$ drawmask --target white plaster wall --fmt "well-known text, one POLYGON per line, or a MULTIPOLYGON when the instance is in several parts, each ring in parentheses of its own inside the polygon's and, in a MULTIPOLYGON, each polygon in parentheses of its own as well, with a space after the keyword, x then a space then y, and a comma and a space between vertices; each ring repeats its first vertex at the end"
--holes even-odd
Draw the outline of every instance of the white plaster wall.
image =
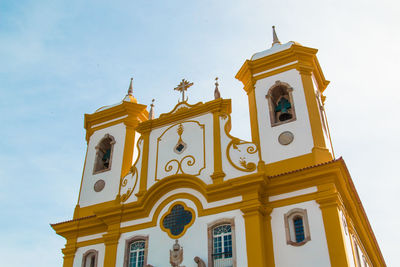
POLYGON ((93 133, 89 140, 86 162, 82 183, 81 194, 80 193, 79 205, 83 207, 115 199, 116 195, 118 194, 120 178, 126 130, 125 129, 125 124, 122 123, 114 125, 107 128, 98 130, 93 133), (113 149, 112 156, 111 170, 98 173, 93 175, 93 169, 96 153, 96 147, 105 134, 113 136, 116 142, 113 149), (94 184, 98 179, 103 179, 105 182, 105 186, 103 190, 99 192, 94 192, 94 184))
MULTIPOLYGON (((225 174, 224 180, 227 180, 245 175, 247 174, 254 173, 258 170, 256 169, 251 172, 247 172, 241 171, 236 168, 228 161, 227 154, 227 147, 229 143, 232 139, 228 137, 228 136, 225 132, 225 126, 228 121, 228 117, 220 117, 220 129, 221 143, 221 147, 222 167, 225 174)), ((231 150, 230 156, 235 165, 239 166, 242 168, 239 161, 240 157, 245 157, 246 161, 254 163, 257 165, 259 161, 259 156, 258 152, 253 154, 250 154, 245 151, 248 145, 240 146, 240 152, 236 150, 231 150)))
POLYGON ((82 258, 84 253, 89 250, 93 249, 98 251, 98 262, 97 267, 102 267, 104 266, 105 246, 104 244, 95 244, 97 245, 92 245, 84 247, 78 248, 75 255, 74 260, 73 267, 82 267, 82 258))
POLYGON ((288 71, 271 76, 257 81, 255 87, 259 127, 262 158, 266 163, 270 163, 310 153, 313 147, 313 142, 308 113, 301 77, 297 70, 293 69, 288 71), (292 93, 294 102, 296 117, 295 121, 272 127, 270 121, 268 103, 266 96, 269 90, 277 80, 288 83, 293 89, 292 93), (279 135, 285 131, 291 131, 294 135, 294 139, 292 143, 286 146, 282 145, 278 142, 279 135))
POLYGON ((271 216, 271 222, 273 239, 273 243, 275 259, 275 265, 281 267, 307 267, 311 266, 326 267, 331 266, 330 263, 329 256, 322 215, 318 205, 314 200, 277 208, 273 209, 271 216), (285 225, 284 220, 284 214, 295 208, 307 209, 307 211, 310 233, 311 240, 301 246, 296 246, 288 245, 286 241, 285 225))
POLYGON ((161 218, 168 210, 170 206, 177 201, 181 201, 194 210, 196 214, 195 222, 179 240, 179 244, 184 248, 184 260, 181 265, 188 267, 198 267, 193 259, 197 256, 208 264, 208 243, 207 224, 222 218, 233 218, 235 221, 235 238, 237 267, 247 266, 247 262, 244 220, 241 211, 236 210, 208 216, 198 217, 196 206, 190 201, 186 199, 178 199, 173 201, 163 208, 157 221, 157 226, 150 228, 128 233, 122 234, 118 246, 116 266, 123 266, 125 250, 125 241, 136 235, 149 235, 148 258, 148 264, 158 267, 169 267, 169 251, 174 243, 174 240, 169 237, 166 233, 161 230, 160 225, 161 218))
POLYGON ((167 128, 178 123, 182 123, 184 130, 182 136, 182 140, 187 144, 187 148, 180 154, 174 153, 174 148, 180 138, 176 131, 177 126, 175 126, 170 129, 163 135, 158 152, 158 158, 157 179, 161 179, 167 177, 176 173, 176 163, 173 163, 174 169, 167 173, 164 168, 167 162, 173 159, 181 160, 184 157, 188 155, 193 155, 197 162, 191 167, 186 164, 187 160, 184 161, 183 170, 188 174, 196 173, 203 166, 204 160, 203 133, 202 135, 203 130, 199 127, 197 123, 189 123, 186 121, 197 121, 201 124, 204 124, 205 134, 205 169, 203 169, 198 177, 208 184, 212 183, 210 176, 213 172, 213 127, 212 114, 203 114, 203 115, 185 120, 172 123, 159 128, 153 129, 150 134, 150 138, 148 176, 148 188, 155 184, 156 170, 157 146, 157 138, 160 137, 167 128))

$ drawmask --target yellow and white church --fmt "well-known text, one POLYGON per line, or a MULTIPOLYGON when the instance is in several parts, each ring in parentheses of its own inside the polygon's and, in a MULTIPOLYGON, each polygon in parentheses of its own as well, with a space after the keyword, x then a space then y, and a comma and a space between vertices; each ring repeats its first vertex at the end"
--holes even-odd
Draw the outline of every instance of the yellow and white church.
POLYGON ((325 78, 316 56, 317 50, 292 42, 280 44, 274 29, 272 48, 255 54, 243 64, 235 77, 243 83, 248 100, 252 141, 245 141, 231 135, 231 100, 221 98, 216 81, 215 99, 205 103, 188 104, 185 91, 193 84, 183 79, 176 89, 182 93, 182 100, 168 113, 155 117, 152 103, 150 111, 133 96, 132 79, 127 95, 120 103, 100 108, 92 114, 85 114, 84 125, 86 130, 87 150, 78 200, 72 220, 50 225, 55 231, 66 239, 66 244, 62 251, 64 255, 63 267, 195 267, 271 267, 386 266, 373 232, 344 161, 334 156, 324 108, 324 91, 330 83, 325 78))

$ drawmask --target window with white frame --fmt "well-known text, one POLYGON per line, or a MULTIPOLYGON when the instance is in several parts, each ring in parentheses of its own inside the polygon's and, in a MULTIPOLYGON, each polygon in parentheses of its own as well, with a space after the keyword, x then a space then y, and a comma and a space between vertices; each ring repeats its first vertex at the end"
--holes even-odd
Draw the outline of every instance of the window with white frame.
POLYGON ((294 208, 284 215, 284 219, 286 236, 287 244, 296 246, 300 246, 311 240, 308 221, 307 211, 304 209, 294 208))
POLYGON ((208 229, 209 251, 209 267, 231 267, 236 266, 235 254, 234 223, 234 219, 223 219, 215 222, 209 225, 208 229))
POLYGON ((148 241, 148 237, 146 236, 136 236, 126 241, 126 249, 125 254, 124 267, 142 267, 147 266, 147 255, 148 241))
POLYGON ((82 259, 82 267, 97 267, 98 251, 91 249, 93 250, 89 250, 84 253, 82 259))

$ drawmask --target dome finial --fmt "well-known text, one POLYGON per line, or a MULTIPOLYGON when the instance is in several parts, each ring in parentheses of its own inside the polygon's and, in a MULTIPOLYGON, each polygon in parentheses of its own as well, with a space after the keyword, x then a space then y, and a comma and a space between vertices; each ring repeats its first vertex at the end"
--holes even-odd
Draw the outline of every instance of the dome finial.
POLYGON ((151 120, 153 120, 155 116, 154 111, 154 103, 155 99, 152 99, 152 103, 150 105, 151 109, 150 107, 149 115, 148 119, 151 120))
POLYGON ((215 80, 215 88, 214 95, 214 99, 218 99, 222 97, 221 96, 218 88, 219 84, 218 81, 218 77, 216 77, 215 80))
POLYGON ((133 78, 131 78, 130 84, 128 90, 128 95, 131 95, 132 97, 133 93, 133 84, 132 86, 133 82, 133 78))
POLYGON ((272 47, 276 44, 281 44, 281 43, 278 38, 275 30, 275 26, 272 26, 273 34, 273 40, 272 47))

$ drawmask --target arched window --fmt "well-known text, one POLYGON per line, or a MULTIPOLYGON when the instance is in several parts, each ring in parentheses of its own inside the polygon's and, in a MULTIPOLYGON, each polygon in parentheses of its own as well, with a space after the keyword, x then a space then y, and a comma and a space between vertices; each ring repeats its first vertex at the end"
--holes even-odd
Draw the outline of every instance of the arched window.
POLYGON ((270 116, 271 126, 275 126, 292 121, 296 119, 295 112, 294 104, 292 94, 293 88, 288 84, 280 81, 276 81, 274 85, 270 88, 266 97, 268 101, 268 104, 270 116))
POLYGON ((110 170, 111 168, 112 157, 113 147, 115 143, 114 137, 108 134, 106 134, 95 148, 96 150, 96 154, 93 173, 95 174, 96 173, 110 170))
POLYGON ((291 210, 284 215, 285 225, 286 236, 287 244, 298 246, 302 245, 311 240, 308 222, 307 211, 304 209, 300 209, 296 208, 291 210))
POLYGON ((97 267, 98 253, 98 251, 91 249, 93 250, 89 250, 83 254, 82 263, 82 267, 97 267))
POLYGON ((142 267, 147 266, 147 260, 148 240, 148 236, 136 236, 126 241, 126 247, 124 263, 124 267, 142 267))
POLYGON ((236 266, 235 253, 234 227, 234 223, 233 219, 223 219, 215 222, 208 226, 208 232, 209 265, 207 266, 214 267, 223 267, 236 266))

